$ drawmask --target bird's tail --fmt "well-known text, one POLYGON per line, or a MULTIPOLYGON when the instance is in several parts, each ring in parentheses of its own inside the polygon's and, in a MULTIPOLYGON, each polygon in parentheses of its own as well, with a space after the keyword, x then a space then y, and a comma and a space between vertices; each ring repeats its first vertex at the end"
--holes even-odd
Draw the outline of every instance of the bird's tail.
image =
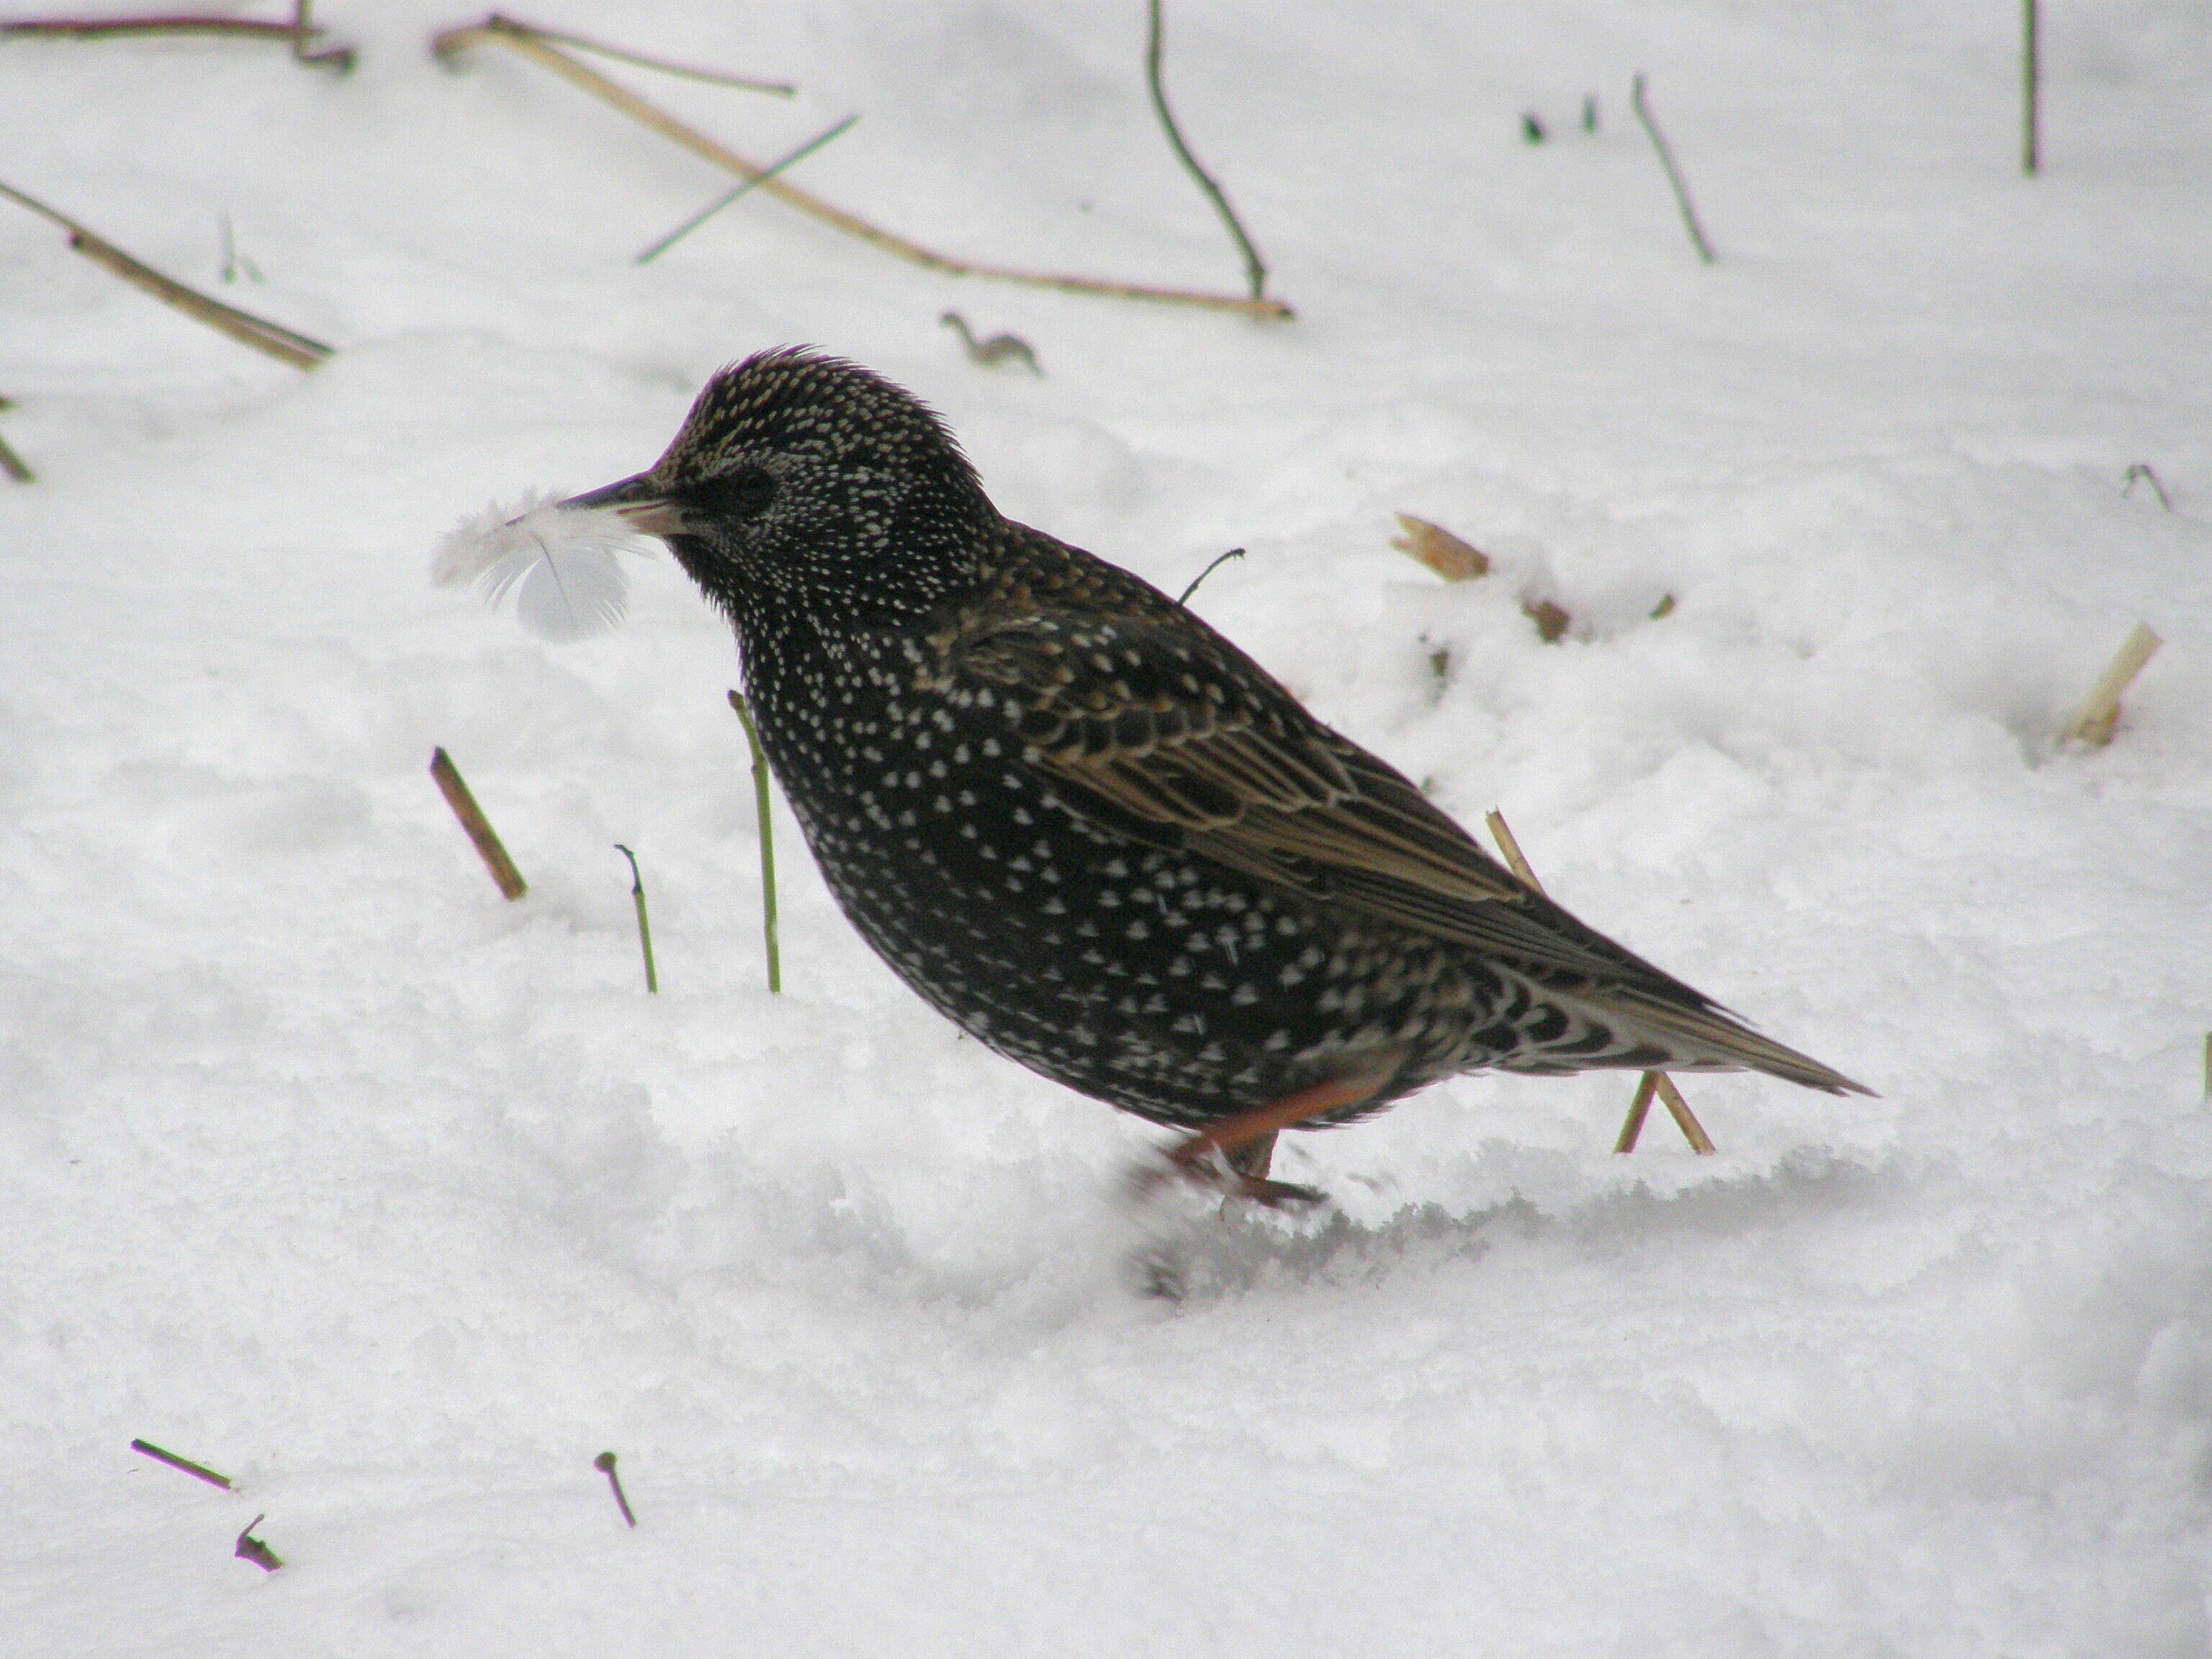
POLYGON ((1715 1006, 1695 1006, 1618 984, 1606 986, 1585 1000, 1553 984, 1542 988, 1542 1000, 1575 1014, 1569 1035, 1529 1054, 1521 1063, 1504 1062, 1500 1069, 1554 1073, 1611 1068, 1681 1071, 1755 1071, 1832 1094, 1874 1095, 1875 1091, 1796 1050, 1765 1036, 1715 1006), (1613 1041, 1601 1047, 1590 1042, 1600 1030, 1612 1033, 1613 1041), (1664 1058, 1650 1058, 1656 1048, 1664 1058))

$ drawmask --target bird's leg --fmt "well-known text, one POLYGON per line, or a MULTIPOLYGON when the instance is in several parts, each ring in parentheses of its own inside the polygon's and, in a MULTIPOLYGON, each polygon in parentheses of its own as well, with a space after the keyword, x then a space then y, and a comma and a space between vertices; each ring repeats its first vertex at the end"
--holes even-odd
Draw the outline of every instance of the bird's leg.
POLYGON ((1222 1182, 1231 1193, 1270 1206, 1320 1201, 1324 1195, 1311 1188, 1266 1178, 1279 1131, 1365 1100, 1378 1093, 1397 1069, 1395 1054, 1387 1062, 1320 1083, 1220 1121, 1191 1135, 1167 1153, 1165 1170, 1148 1170, 1139 1176, 1140 1190, 1148 1191, 1168 1174, 1195 1181, 1222 1182), (1226 1176, 1208 1166, 1217 1160, 1226 1167, 1226 1176))

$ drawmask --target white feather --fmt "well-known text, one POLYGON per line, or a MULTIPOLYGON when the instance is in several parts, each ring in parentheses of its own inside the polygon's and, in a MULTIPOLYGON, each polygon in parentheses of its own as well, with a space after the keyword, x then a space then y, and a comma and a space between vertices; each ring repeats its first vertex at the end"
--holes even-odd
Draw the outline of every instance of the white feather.
POLYGON ((563 507, 553 494, 527 495, 513 509, 495 506, 464 520, 441 540, 432 562, 432 577, 439 586, 479 586, 494 606, 513 591, 519 617, 529 630, 549 641, 568 643, 610 630, 620 623, 626 609, 629 579, 616 556, 621 551, 650 552, 650 543, 611 507, 563 507))

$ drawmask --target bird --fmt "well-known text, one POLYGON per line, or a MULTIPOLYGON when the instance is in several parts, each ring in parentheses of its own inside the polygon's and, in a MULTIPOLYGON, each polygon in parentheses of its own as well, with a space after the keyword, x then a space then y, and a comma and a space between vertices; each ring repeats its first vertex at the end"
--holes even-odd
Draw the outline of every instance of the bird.
POLYGON ((1401 771, 1314 717, 1274 676, 1197 615, 1124 568, 1000 514, 945 420, 913 394, 865 368, 809 346, 764 350, 711 376, 665 452, 647 469, 563 504, 616 511, 635 531, 659 538, 733 629, 759 741, 833 896, 862 937, 908 988, 980 1042, 1049 1079, 1177 1133, 1146 1182, 1182 1177, 1268 1205, 1314 1201, 1313 1189, 1268 1178, 1277 1134, 1356 1121, 1442 1079, 1481 1071, 1556 1076, 1596 1069, 1756 1072, 1837 1095, 1871 1090, 1757 1031, 1708 998, 1583 922, 1497 861, 1401 771))

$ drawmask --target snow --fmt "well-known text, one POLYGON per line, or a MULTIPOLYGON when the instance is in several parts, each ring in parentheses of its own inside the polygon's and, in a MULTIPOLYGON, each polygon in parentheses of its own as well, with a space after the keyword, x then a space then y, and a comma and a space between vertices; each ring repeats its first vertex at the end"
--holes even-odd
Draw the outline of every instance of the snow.
MULTIPOLYGON (((2047 7, 2045 177, 2017 176, 2014 8, 1781 0, 1169 8, 1169 92, 1300 315, 1288 326, 928 276, 753 196, 641 270, 630 259, 727 180, 495 46, 442 72, 422 42, 460 15, 398 0, 317 13, 365 53, 342 82, 249 45, 7 43, 9 179, 149 261, 338 348, 311 376, 253 356, 93 269, 28 214, 0 218, 0 428, 41 478, 4 488, 0 902, 0 1617, 22 1654, 166 1655, 2200 1655, 2212 1462, 2212 1113, 2203 1100, 2212 824, 2210 32, 2191 0, 2047 7), (866 362, 945 410, 1003 507, 1176 588, 1230 545, 1194 605, 1468 821, 1501 805, 1551 890, 1597 925, 1882 1094, 1842 1102, 1754 1078, 1688 1080, 1720 1155, 1694 1158, 1661 1118, 1632 1158, 1609 1152, 1630 1080, 1459 1080, 1282 1158, 1336 1201, 1311 1219, 1123 1207, 1121 1176, 1155 1133, 962 1042, 868 956, 781 823, 785 995, 764 991, 753 820, 728 635, 669 560, 638 561, 622 630, 558 648, 424 578, 438 536, 489 496, 594 488, 649 464, 714 367, 798 340, 866 362), (2136 622, 2165 636, 2108 750, 2057 754, 2054 734, 2136 622), (448 748, 532 885, 502 903, 424 772, 448 748), (1721 257, 1697 264, 1626 95, 1641 69, 1721 257), (1493 554, 1491 577, 1448 587, 1388 546, 1400 510, 1436 520, 1493 554), (970 365, 939 314, 1031 343, 1044 377, 970 365), (664 994, 644 994, 621 841, 643 862, 664 994), (1181 1303, 1133 1293, 1131 1256, 1166 1244, 1187 1257, 1181 1303), (131 1453, 137 1435, 232 1475, 228 1495, 131 1453), (216 283, 218 216, 267 281, 216 283), (623 1529, 592 1456, 611 1447, 641 1525, 623 1529), (237 1530, 261 1512, 277 1573, 231 1558, 237 1530), (1574 614, 1562 643, 1536 640, 1524 596, 1574 614), (2177 511, 2121 479, 2154 464, 2177 511)), ((950 252, 1178 286, 1234 287, 1237 257, 1151 125, 1134 3, 554 8, 541 21, 802 85, 795 102, 609 71, 760 156, 862 111, 793 181, 950 252)))

